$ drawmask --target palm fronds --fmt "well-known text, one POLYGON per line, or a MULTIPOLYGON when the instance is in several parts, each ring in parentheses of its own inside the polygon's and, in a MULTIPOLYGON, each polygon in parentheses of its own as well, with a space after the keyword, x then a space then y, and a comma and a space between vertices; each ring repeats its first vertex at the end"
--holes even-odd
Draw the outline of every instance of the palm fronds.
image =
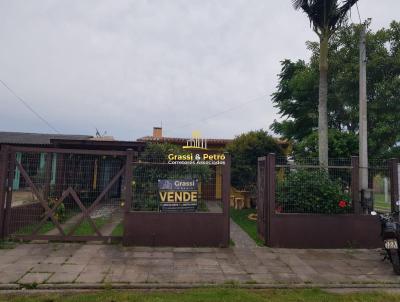
POLYGON ((359 0, 292 0, 294 8, 297 10, 302 10, 306 13, 309 18, 314 31, 321 35, 330 35, 347 20, 347 14, 353 6, 359 0))

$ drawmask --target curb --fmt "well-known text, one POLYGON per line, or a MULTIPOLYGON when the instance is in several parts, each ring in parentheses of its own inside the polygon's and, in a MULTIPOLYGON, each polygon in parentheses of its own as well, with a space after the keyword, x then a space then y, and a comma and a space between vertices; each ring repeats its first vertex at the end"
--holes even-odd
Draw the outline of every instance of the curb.
POLYGON ((88 283, 69 283, 65 284, 57 283, 49 283, 47 284, 39 284, 34 288, 27 288, 19 284, 0 284, 0 291, 22 291, 30 292, 52 290, 50 291, 65 290, 110 290, 114 289, 131 290, 161 290, 208 288, 224 288, 259 289, 309 289, 313 288, 326 289, 400 289, 400 283, 387 283, 365 284, 311 284, 307 283, 289 284, 260 284, 262 283, 254 284, 226 284, 222 283, 218 284, 196 283, 179 284, 167 283, 120 283, 110 284, 88 283))

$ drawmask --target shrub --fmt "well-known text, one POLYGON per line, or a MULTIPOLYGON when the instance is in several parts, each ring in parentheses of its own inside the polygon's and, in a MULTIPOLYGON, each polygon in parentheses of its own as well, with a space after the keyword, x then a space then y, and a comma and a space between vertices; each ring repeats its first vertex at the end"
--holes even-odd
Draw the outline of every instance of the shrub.
MULTIPOLYGON (((54 217, 59 221, 63 221, 66 215, 66 212, 64 203, 60 203, 54 212, 54 217)), ((56 205, 57 201, 57 200, 53 198, 49 198, 48 203, 49 208, 52 209, 56 205)))
POLYGON ((238 189, 242 189, 250 191, 255 191, 257 180, 257 171, 258 157, 265 156, 269 153, 274 153, 278 156, 283 156, 283 151, 275 139, 262 129, 257 131, 251 131, 238 136, 227 146, 226 151, 231 154, 231 182, 234 187, 238 189))
POLYGON ((351 200, 346 188, 343 188, 342 183, 339 179, 331 179, 328 172, 319 169, 313 171, 303 169, 299 170, 291 171, 280 180, 278 178, 277 197, 277 211, 285 213, 318 213, 329 214, 350 213, 352 209, 351 200))

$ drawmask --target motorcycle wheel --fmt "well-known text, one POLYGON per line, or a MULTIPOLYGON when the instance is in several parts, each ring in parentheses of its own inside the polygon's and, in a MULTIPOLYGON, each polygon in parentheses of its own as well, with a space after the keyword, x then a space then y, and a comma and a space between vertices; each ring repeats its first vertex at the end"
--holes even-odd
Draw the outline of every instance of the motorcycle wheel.
POLYGON ((400 275, 400 255, 398 250, 391 250, 389 251, 392 264, 394 272, 398 275, 400 275))

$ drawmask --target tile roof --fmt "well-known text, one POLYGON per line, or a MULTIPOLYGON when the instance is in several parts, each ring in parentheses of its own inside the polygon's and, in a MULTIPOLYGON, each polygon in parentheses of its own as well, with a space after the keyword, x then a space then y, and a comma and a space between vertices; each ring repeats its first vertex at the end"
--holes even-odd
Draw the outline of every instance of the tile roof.
MULTIPOLYGON (((152 136, 145 136, 138 139, 136 140, 138 141, 151 142, 163 142, 181 144, 186 144, 187 140, 191 139, 189 138, 168 137, 162 137, 160 138, 152 136)), ((212 145, 225 145, 233 141, 232 139, 208 139, 207 137, 207 144, 212 145)))
POLYGON ((8 144, 31 145, 50 145, 52 139, 80 140, 87 140, 93 137, 92 136, 84 135, 78 135, 56 134, 29 133, 19 132, 0 132, 0 144, 8 144))

